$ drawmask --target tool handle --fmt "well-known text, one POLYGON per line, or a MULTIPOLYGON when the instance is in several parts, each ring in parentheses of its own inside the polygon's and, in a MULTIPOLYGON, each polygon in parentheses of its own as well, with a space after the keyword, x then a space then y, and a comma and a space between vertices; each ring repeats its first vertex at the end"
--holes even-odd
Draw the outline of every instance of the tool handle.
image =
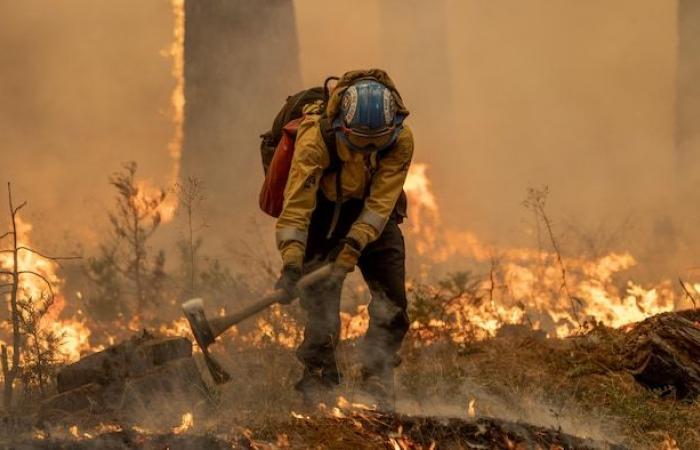
MULTIPOLYGON (((221 317, 214 318, 209 320, 209 324, 212 332, 215 337, 220 335, 226 330, 236 324, 258 313, 276 303, 283 302, 289 300, 287 292, 281 289, 277 289, 268 295, 237 312, 221 317)), ((333 273, 333 268, 331 264, 327 264, 302 277, 297 284, 297 289, 304 289, 329 277, 333 273)))

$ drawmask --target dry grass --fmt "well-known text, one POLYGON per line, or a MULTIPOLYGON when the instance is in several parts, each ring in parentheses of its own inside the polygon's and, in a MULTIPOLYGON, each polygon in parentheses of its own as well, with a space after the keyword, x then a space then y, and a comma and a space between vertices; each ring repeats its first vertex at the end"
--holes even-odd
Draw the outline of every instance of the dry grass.
MULTIPOLYGON (((466 418, 469 402, 474 400, 477 414, 559 429, 572 435, 617 443, 636 449, 660 448, 661 443, 672 437, 682 449, 700 448, 700 404, 661 398, 639 386, 623 368, 620 356, 621 332, 598 327, 585 336, 568 339, 541 339, 534 336, 495 338, 463 346, 439 342, 425 347, 410 339, 404 344, 404 362, 397 372, 397 411, 407 414, 466 418)), ((224 363, 233 373, 234 381, 220 391, 212 419, 207 426, 218 430, 234 427, 271 431, 289 422, 290 411, 302 411, 302 405, 293 390, 293 383, 302 371, 291 350, 270 346, 264 349, 227 351, 224 363)), ((354 342, 344 342, 340 350, 340 362, 347 376, 337 394, 357 400, 356 347, 354 342)))
POLYGON ((402 386, 409 394, 419 398, 428 394, 431 399, 443 398, 466 405, 470 398, 476 398, 477 413, 548 426, 560 427, 571 434, 616 442, 632 448, 656 448, 670 437, 683 449, 700 448, 700 402, 682 402, 671 398, 663 399, 641 387, 623 368, 620 345, 622 332, 599 328, 584 336, 570 339, 495 338, 458 349, 448 344, 410 350, 401 374, 402 386))

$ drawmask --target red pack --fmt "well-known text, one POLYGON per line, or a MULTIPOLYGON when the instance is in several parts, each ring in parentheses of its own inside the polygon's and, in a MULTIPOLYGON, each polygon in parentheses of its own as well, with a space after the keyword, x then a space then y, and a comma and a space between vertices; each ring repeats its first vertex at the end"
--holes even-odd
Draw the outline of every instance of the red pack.
POLYGON ((298 128, 304 117, 300 117, 287 123, 282 129, 282 136, 274 151, 274 155, 267 171, 259 197, 259 203, 260 207, 264 212, 273 217, 279 217, 283 209, 284 197, 284 192, 287 182, 295 149, 295 142, 298 128))

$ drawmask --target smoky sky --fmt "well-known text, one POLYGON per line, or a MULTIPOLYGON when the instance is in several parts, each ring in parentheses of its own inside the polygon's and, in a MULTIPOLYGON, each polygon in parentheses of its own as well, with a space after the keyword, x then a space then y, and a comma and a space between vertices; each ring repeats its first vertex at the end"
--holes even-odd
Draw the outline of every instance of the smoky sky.
MULTIPOLYGON (((244 74, 263 80, 271 88, 260 92, 243 124, 212 128, 211 133, 235 133, 242 136, 234 152, 246 152, 230 178, 242 194, 219 212, 240 218, 258 215, 256 192, 263 174, 255 157, 258 136, 284 100, 276 86, 292 90, 321 83, 326 76, 361 67, 384 67, 395 80, 411 113, 408 121, 416 138, 415 161, 427 163, 444 221, 451 227, 473 230, 485 240, 506 244, 527 242, 530 237, 522 232, 527 215, 521 204, 528 186, 550 186, 550 208, 561 230, 571 224, 587 229, 614 228, 631 217, 637 229, 664 243, 661 249, 649 249, 648 239, 634 245, 640 254, 652 255, 691 246, 690 241, 676 238, 698 223, 697 212, 690 207, 696 170, 678 173, 676 143, 678 32, 676 3, 663 0, 576 0, 438 1, 359 0, 354 2, 299 0, 293 3, 300 76, 268 70, 244 74)), ((4 1, 0 29, 3 63, 0 70, 1 181, 13 181, 20 196, 30 201, 33 214, 51 221, 51 233, 61 237, 68 229, 97 242, 111 195, 105 179, 124 160, 138 160, 143 175, 165 184, 171 165, 166 146, 172 134, 169 99, 173 85, 169 60, 160 53, 171 43, 172 19, 169 1, 26 0, 21 2, 4 1)), ((210 233, 226 235, 242 221, 221 221, 210 233)), ((264 58, 279 58, 282 47, 271 39, 264 58)), ((236 42, 229 43, 226 51, 236 54, 236 42)))

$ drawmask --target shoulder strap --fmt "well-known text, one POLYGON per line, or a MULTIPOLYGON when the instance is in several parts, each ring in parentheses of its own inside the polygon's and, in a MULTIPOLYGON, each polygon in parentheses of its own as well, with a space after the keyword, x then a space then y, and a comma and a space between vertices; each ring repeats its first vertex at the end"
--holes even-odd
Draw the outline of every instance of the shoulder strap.
POLYGON ((319 120, 320 129, 324 143, 328 151, 330 162, 327 172, 338 172, 342 167, 342 162, 339 157, 336 143, 335 134, 330 120, 324 113, 319 120))
POLYGON ((343 201, 342 182, 342 162, 339 156, 336 143, 335 134, 328 116, 324 113, 321 117, 319 123, 321 134, 328 151, 330 162, 327 172, 331 173, 335 173, 335 184, 336 198, 332 220, 326 238, 330 239, 335 231, 340 215, 343 201))

